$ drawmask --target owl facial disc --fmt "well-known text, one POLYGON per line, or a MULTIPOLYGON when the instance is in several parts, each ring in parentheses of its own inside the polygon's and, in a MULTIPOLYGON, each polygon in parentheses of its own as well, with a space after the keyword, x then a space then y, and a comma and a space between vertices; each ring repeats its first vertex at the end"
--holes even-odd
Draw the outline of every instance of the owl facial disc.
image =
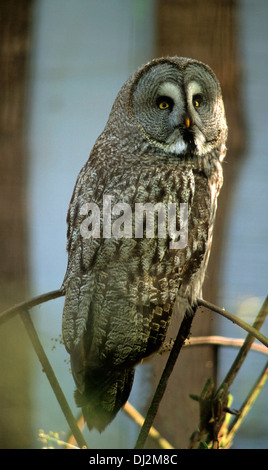
POLYGON ((146 138, 153 146, 163 149, 165 153, 178 155, 180 158, 184 156, 202 157, 212 150, 220 139, 217 122, 224 112, 220 93, 220 88, 216 78, 209 68, 198 62, 190 61, 186 64, 182 61, 177 63, 164 59, 162 63, 157 63, 148 70, 146 67, 135 84, 131 100, 132 116, 146 138))

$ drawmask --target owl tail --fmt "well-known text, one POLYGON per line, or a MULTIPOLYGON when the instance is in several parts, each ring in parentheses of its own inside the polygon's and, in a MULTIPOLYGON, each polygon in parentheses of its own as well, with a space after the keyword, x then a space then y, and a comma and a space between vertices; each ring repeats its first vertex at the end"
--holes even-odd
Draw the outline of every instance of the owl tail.
POLYGON ((96 428, 101 433, 115 417, 118 412, 128 399, 132 387, 134 376, 134 369, 127 369, 129 370, 109 371, 104 374, 103 371, 97 375, 95 370, 93 374, 88 374, 86 378, 85 387, 85 393, 80 393, 77 389, 74 395, 77 406, 82 408, 83 415, 89 429, 96 428))

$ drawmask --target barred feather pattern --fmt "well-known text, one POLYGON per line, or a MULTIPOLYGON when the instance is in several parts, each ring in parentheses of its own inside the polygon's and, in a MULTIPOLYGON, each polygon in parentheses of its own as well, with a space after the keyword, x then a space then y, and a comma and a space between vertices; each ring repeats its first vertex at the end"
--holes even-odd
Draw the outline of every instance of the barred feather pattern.
MULTIPOLYGON (((150 80, 155 88, 159 87, 158 81, 160 76, 161 87, 166 74, 169 84, 175 69, 175 79, 181 88, 187 64, 196 67, 195 78, 203 69, 211 77, 212 72, 199 62, 188 59, 171 58, 152 61, 133 75, 123 86, 116 99, 105 129, 94 145, 89 159, 79 174, 70 203, 67 220, 68 226, 67 240, 68 264, 63 286, 65 293, 65 302, 63 316, 63 336, 66 348, 71 357, 72 371, 77 388, 75 395, 77 405, 82 407, 89 429, 94 427, 101 431, 108 425, 128 398, 133 382, 135 366, 160 348, 166 336, 171 317, 178 311, 178 322, 195 305, 197 297, 202 296, 202 286, 210 253, 218 195, 223 181, 221 164, 226 152, 227 127, 218 83, 212 74, 218 96, 212 120, 215 131, 214 141, 210 127, 208 143, 201 151, 198 142, 189 137, 185 152, 170 151, 159 139, 154 137, 154 127, 148 138, 148 123, 144 128, 135 103, 135 89, 142 93, 155 93, 147 87, 139 91, 141 77, 154 73, 150 80), (176 216, 177 228, 181 223, 179 207, 182 202, 188 206, 188 241, 186 246, 178 250, 170 249, 170 235, 159 239, 157 223, 154 224, 154 237, 146 238, 144 226, 144 238, 135 238, 135 225, 134 220, 136 203, 162 203, 167 210, 169 203, 176 203, 177 211, 176 216), (81 207, 86 203, 92 202, 102 209, 104 196, 110 196, 112 205, 119 203, 128 204, 132 211, 132 237, 86 238, 81 235, 81 225, 86 216, 81 207)), ((193 123, 193 136, 200 131, 197 124, 195 132, 194 117, 190 117, 193 123)), ((111 224, 118 219, 118 215, 112 215, 111 224)))

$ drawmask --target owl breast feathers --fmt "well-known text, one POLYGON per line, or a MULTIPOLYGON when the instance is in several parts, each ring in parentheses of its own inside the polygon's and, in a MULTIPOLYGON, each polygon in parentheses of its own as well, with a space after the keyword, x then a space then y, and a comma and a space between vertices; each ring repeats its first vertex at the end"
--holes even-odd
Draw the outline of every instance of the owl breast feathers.
POLYGON ((142 359, 158 350, 164 341, 173 311, 178 312, 178 321, 186 314, 190 314, 201 291, 210 251, 218 195, 222 184, 222 163, 226 150, 227 128, 220 86, 214 74, 207 65, 192 59, 173 57, 153 60, 134 73, 122 87, 113 105, 106 127, 96 142, 88 160, 78 176, 68 211, 68 264, 63 286, 65 297, 63 317, 63 336, 66 348, 70 355, 73 375, 77 388, 75 395, 77 405, 81 407, 89 429, 94 427, 101 431, 107 426, 127 400, 131 390, 135 367, 142 359))

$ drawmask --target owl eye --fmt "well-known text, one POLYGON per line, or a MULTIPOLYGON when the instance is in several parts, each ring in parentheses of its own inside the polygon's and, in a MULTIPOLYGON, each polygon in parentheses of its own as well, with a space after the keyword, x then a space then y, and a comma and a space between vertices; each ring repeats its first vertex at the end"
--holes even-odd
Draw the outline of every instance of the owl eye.
POLYGON ((196 108, 200 107, 202 103, 203 100, 202 95, 198 94, 197 94, 193 96, 193 106, 196 108))
POLYGON ((164 96, 162 96, 157 99, 157 105, 159 109, 164 110, 168 109, 173 107, 173 101, 170 97, 164 96))

